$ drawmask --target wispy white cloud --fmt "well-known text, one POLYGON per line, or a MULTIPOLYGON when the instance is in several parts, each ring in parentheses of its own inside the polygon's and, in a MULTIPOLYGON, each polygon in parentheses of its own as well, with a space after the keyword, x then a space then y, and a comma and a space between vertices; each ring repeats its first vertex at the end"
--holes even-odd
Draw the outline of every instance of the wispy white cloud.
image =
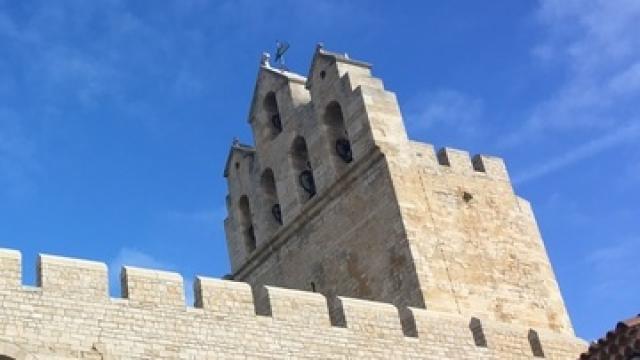
MULTIPOLYGON (((12 57, 26 64, 25 69, 25 81, 38 83, 37 91, 43 97, 38 99, 42 103, 51 104, 61 100, 77 100, 80 105, 88 106, 96 104, 106 96, 114 96, 120 92, 122 76, 121 72, 113 62, 116 46, 111 47, 107 52, 103 47, 106 39, 94 38, 91 46, 83 49, 78 45, 81 41, 79 37, 99 15, 105 18, 118 14, 114 5, 95 6, 87 2, 73 2, 65 5, 48 3, 43 3, 33 7, 30 13, 19 25, 17 20, 5 14, 0 15, 0 35, 4 35, 6 48, 11 50, 12 57), (70 41, 73 35, 76 41, 70 41)), ((109 42, 105 45, 115 45, 109 42)))
POLYGON ((442 89, 437 91, 420 94, 412 99, 407 103, 405 108, 407 112, 406 118, 409 126, 420 132, 426 130, 441 129, 448 129, 456 132, 461 135, 467 136, 479 134, 480 128, 480 120, 482 119, 484 111, 484 103, 482 99, 474 97, 452 89, 442 89))
MULTIPOLYGON (((226 213, 226 207, 221 207, 211 210, 174 210, 161 213, 158 218, 157 229, 150 235, 160 241, 178 246, 188 240, 192 248, 197 248, 200 242, 209 242, 219 240, 215 237, 224 236, 215 229, 220 229, 226 213)), ((167 254, 161 255, 153 254, 130 247, 122 247, 109 265, 112 295, 119 296, 117 292, 120 288, 120 273, 123 266, 131 266, 166 271, 184 271, 188 264, 181 260, 180 256, 172 251, 170 259, 166 258, 167 254)), ((187 304, 193 304, 193 275, 188 277, 183 274, 186 298, 187 304)))
POLYGON ((625 241, 615 242, 603 247, 597 249, 590 253, 585 259, 586 265, 593 269, 594 278, 590 279, 592 283, 591 290, 591 296, 600 301, 605 300, 609 306, 611 300, 619 299, 637 299, 640 295, 640 287, 634 285, 640 277, 640 267, 637 266, 637 255, 640 251, 640 239, 634 238, 625 241), (615 299, 612 299, 611 294, 616 294, 615 299))
POLYGON ((37 160, 36 153, 36 144, 34 140, 25 134, 20 124, 18 115, 9 109, 5 108, 0 108, 0 197, 18 199, 33 193, 36 188, 36 175, 41 172, 41 168, 37 160))
POLYGON ((114 65, 88 54, 63 47, 49 49, 43 53, 44 68, 43 79, 48 84, 49 97, 57 98, 60 90, 73 86, 72 92, 79 104, 85 107, 91 107, 97 105, 106 98, 116 96, 123 89, 123 74, 114 65))
POLYGON ((618 74, 612 77, 607 86, 607 90, 611 91, 613 95, 625 97, 628 96, 635 97, 640 91, 640 58, 637 62, 631 65, 625 70, 618 74))
POLYGON ((549 159, 541 164, 534 166, 516 174, 513 178, 513 183, 520 184, 534 180, 553 172, 557 171, 609 149, 624 143, 635 142, 640 138, 640 124, 633 124, 618 129, 612 132, 572 149, 557 157, 549 159))
POLYGON ((626 171, 627 178, 635 184, 636 184, 640 183, 640 159, 634 159, 636 160, 631 160, 628 164, 626 171))
POLYGON ((242 0, 227 0, 215 2, 200 0, 169 1, 160 6, 150 6, 144 11, 127 1, 113 0, 95 2, 74 0, 62 3, 40 2, 29 6, 22 12, 0 11, 0 36, 4 45, 0 49, 0 58, 11 58, 13 62, 22 64, 19 85, 12 85, 11 74, 3 74, 3 63, 0 59, 0 93, 21 93, 20 85, 28 88, 27 94, 37 99, 33 106, 40 111, 44 108, 74 108, 76 114, 106 106, 125 117, 142 122, 156 134, 163 133, 155 129, 180 119, 168 120, 162 111, 185 98, 196 98, 205 92, 218 91, 207 85, 217 80, 219 72, 235 68, 231 49, 237 48, 239 42, 246 42, 248 36, 259 36, 267 28, 274 32, 290 32, 291 27, 320 32, 324 29, 340 26, 356 28, 358 22, 367 17, 368 9, 353 9, 354 5, 344 0, 261 2, 242 0), (167 103, 157 104, 156 98, 167 98, 167 103), (315 19, 312 23, 307 20, 311 13, 315 19), (357 10, 358 16, 351 15, 357 10), (162 123, 155 126, 149 123, 162 123))
POLYGON ((567 225, 582 227, 590 223, 592 219, 590 214, 585 212, 577 201, 560 192, 557 192, 550 195, 543 204, 543 208, 546 213, 551 215, 552 218, 556 219, 560 219, 561 222, 567 225))
POLYGON ((158 222, 158 227, 162 233, 157 236, 173 237, 188 236, 194 244, 206 243, 224 238, 222 231, 224 218, 226 217, 226 207, 222 206, 215 209, 209 210, 170 211, 160 215, 158 222))
POLYGON ((226 208, 222 207, 216 210, 187 211, 175 211, 175 210, 168 212, 169 219, 180 221, 189 222, 207 225, 212 225, 221 219, 224 219, 224 215, 226 212, 226 208))
POLYGON ((114 259, 110 263, 110 268, 119 271, 124 266, 132 266, 144 268, 163 270, 168 270, 175 267, 167 263, 159 260, 150 255, 135 249, 127 248, 122 248, 114 259))
POLYGON ((523 126, 502 137, 501 145, 512 147, 535 141, 540 145, 555 137, 570 138, 574 144, 584 138, 582 144, 566 150, 559 155, 523 171, 514 177, 514 182, 521 183, 531 181, 615 147, 640 141, 640 109, 637 105, 640 101, 640 26, 640 3, 633 0, 610 1, 604 0, 579 1, 575 0, 543 0, 537 17, 545 33, 544 40, 534 48, 533 53, 538 60, 555 68, 564 70, 565 79, 546 100, 535 104, 523 126))
POLYGON ((613 186, 619 191, 630 191, 635 192, 640 183, 640 157, 637 152, 626 157, 620 158, 624 160, 617 176, 613 178, 613 186))
MULTIPOLYGON (((110 100, 125 108, 140 95, 124 96, 126 92, 147 74, 163 84, 159 89, 173 92, 170 96, 191 95, 201 90, 203 85, 183 58, 184 52, 204 54, 205 49, 214 48, 214 44, 207 44, 199 30, 177 24, 189 17, 203 12, 199 1, 180 1, 161 8, 165 13, 140 15, 131 10, 126 2, 113 0, 101 2, 72 1, 62 4, 44 2, 32 7, 25 19, 15 19, 9 12, 0 14, 0 35, 5 38, 3 44, 12 57, 25 64, 25 81, 38 84, 37 88, 31 88, 31 92, 40 94, 40 106, 72 102, 74 106, 93 107, 110 100), (167 32, 167 23, 175 27, 167 32), (166 16, 161 22, 156 17, 166 16)), ((207 12, 217 17, 216 8, 209 4, 207 12)))
POLYGON ((610 1, 604 0, 581 1, 575 0, 543 0, 537 17, 546 37, 533 50, 534 56, 541 62, 564 70, 566 79, 547 99, 535 105, 524 125, 504 138, 504 145, 513 146, 523 142, 537 140, 552 133, 562 134, 571 131, 609 131, 634 121, 640 121, 640 109, 636 104, 640 103, 640 29, 640 3, 633 0, 610 1))
POLYGON ((279 27, 286 26, 303 27, 307 30, 317 30, 326 29, 330 27, 362 25, 375 20, 367 7, 358 6, 349 1, 343 0, 283 0, 278 2, 243 0, 229 0, 220 3, 219 9, 221 21, 236 21, 239 17, 245 19, 241 23, 243 27, 249 26, 253 29, 263 29, 267 27, 279 27), (313 16, 314 21, 308 21, 309 16, 313 16))

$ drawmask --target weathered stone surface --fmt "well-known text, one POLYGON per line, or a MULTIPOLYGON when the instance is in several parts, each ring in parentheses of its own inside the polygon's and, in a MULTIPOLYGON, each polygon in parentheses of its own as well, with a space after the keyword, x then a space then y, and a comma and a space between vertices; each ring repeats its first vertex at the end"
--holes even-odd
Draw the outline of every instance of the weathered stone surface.
POLYGON ((498 157, 482 155, 471 156, 464 150, 444 148, 436 152, 431 145, 408 140, 395 95, 384 89, 382 81, 372 76, 370 65, 321 50, 316 52, 306 85, 297 76, 265 66, 260 69, 250 115, 256 146, 250 157, 234 147, 232 153, 239 166, 226 172, 229 186, 229 216, 226 229, 234 277, 255 287, 267 285, 318 291, 330 297, 345 296, 460 314, 537 328, 545 328, 572 336, 573 330, 532 212, 529 204, 514 193, 504 162, 498 157), (306 140, 308 164, 315 178, 317 193, 310 199, 298 182, 294 140, 301 137, 306 140), (338 156, 334 144, 337 135, 348 139, 352 145, 353 161, 347 163, 338 156), (267 197, 260 181, 261 175, 267 168, 274 173, 277 195, 267 197), (250 202, 251 216, 240 219, 237 201, 244 196, 250 202), (283 122, 282 130, 274 133, 268 118, 277 110, 283 122), (247 223, 251 223, 257 241, 256 248, 247 247, 247 223), (274 221, 270 209, 275 202, 281 206, 283 224, 274 221), (267 98, 274 99, 276 106, 266 106, 267 98), (336 103, 341 114, 335 122, 336 103))
POLYGON ((207 359, 302 358, 313 359, 530 359, 543 354, 548 359, 575 359, 587 346, 575 337, 529 203, 515 195, 502 159, 448 148, 437 151, 430 145, 408 140, 395 95, 384 89, 383 82, 371 75, 371 65, 318 48, 308 78, 271 68, 266 61, 261 65, 249 117, 255 138, 255 147, 233 143, 224 173, 229 185, 225 225, 234 281, 198 277, 194 284, 194 308, 185 304, 183 277, 175 273, 127 267, 122 272, 123 298, 108 297, 107 267, 101 263, 42 255, 38 265, 38 287, 22 286, 20 252, 0 249, 0 356, 18 360, 49 359, 207 359))

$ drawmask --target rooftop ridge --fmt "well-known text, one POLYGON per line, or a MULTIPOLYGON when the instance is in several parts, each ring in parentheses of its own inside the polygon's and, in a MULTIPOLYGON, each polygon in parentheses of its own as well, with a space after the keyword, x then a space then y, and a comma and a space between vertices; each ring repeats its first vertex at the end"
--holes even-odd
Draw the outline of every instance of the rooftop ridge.
POLYGON ((234 142, 230 147, 224 169, 223 176, 227 177, 229 173, 229 168, 232 159, 235 152, 241 152, 248 155, 252 155, 255 154, 255 147, 237 142, 238 143, 234 142))
POLYGON ((307 78, 302 75, 292 72, 287 70, 274 68, 269 65, 261 65, 261 67, 260 68, 271 73, 281 76, 291 81, 302 84, 306 84, 307 78))
POLYGON ((302 84, 306 83, 307 79, 303 76, 299 74, 292 72, 287 69, 280 69, 272 67, 270 63, 270 57, 271 57, 269 53, 266 52, 262 54, 260 62, 260 68, 273 73, 284 77, 288 79, 302 84))
POLYGON ((589 346, 588 350, 581 354, 579 359, 583 360, 596 359, 608 359, 627 358, 631 359, 633 355, 640 354, 640 313, 637 316, 617 323, 614 329, 607 332, 605 336, 592 342, 589 346))
POLYGON ((322 43, 318 43, 309 68, 309 74, 306 81, 306 87, 309 88, 312 86, 312 73, 316 63, 318 57, 326 57, 330 58, 335 61, 357 66, 363 67, 368 69, 372 69, 372 64, 363 61, 357 60, 350 58, 348 54, 345 53, 343 54, 326 50, 322 43))

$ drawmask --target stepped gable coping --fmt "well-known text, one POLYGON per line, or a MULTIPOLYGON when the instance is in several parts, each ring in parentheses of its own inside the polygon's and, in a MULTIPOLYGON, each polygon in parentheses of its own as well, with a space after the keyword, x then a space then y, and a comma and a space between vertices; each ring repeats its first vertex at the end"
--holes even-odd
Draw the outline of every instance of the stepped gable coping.
POLYGON ((251 99, 247 121, 250 123, 254 120, 252 116, 256 105, 256 99, 261 79, 260 74, 263 72, 273 75, 284 80, 285 84, 290 83, 305 85, 307 80, 304 76, 284 69, 280 69, 272 67, 269 62, 270 57, 268 53, 263 54, 260 64, 258 75, 254 86, 254 90, 251 99))
POLYGON ((350 58, 346 53, 344 54, 333 52, 324 49, 324 45, 322 43, 318 43, 312 61, 311 65, 310 65, 305 87, 308 89, 310 89, 312 85, 312 74, 316 64, 318 57, 327 57, 337 62, 347 63, 348 64, 363 67, 369 69, 373 68, 371 63, 370 63, 350 58))
POLYGON ((224 172, 223 174, 225 178, 229 176, 229 168, 232 159, 235 152, 240 152, 245 154, 249 156, 253 156, 256 150, 253 146, 240 143, 234 141, 230 148, 229 153, 225 165, 224 172))

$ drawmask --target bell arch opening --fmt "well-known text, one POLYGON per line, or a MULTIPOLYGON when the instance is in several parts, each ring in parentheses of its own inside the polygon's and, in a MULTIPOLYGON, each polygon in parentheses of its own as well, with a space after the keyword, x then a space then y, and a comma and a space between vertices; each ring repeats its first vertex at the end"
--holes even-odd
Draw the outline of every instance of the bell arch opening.
POLYGON ((269 221, 270 225, 282 225, 283 223, 282 214, 279 200, 276 186, 275 177, 272 169, 268 168, 263 171, 260 182, 263 193, 265 198, 266 204, 272 215, 268 217, 272 220, 269 221))
POLYGON ((336 101, 332 101, 326 106, 323 118, 328 140, 334 163, 339 169, 352 162, 353 160, 353 156, 350 139, 346 129, 343 112, 340 104, 336 101))
POLYGON ((313 197, 316 193, 316 186, 312 167, 309 158, 308 148, 306 141, 302 136, 298 136, 293 141, 290 154, 292 166, 297 175, 299 193, 303 203, 313 197))
POLYGON ((279 134, 283 131, 283 126, 282 121, 275 93, 272 91, 265 96, 263 103, 263 108, 266 115, 266 136, 271 139, 275 138, 279 134))
POLYGON ((251 215, 251 211, 248 197, 246 195, 242 195, 239 201, 240 223, 240 229, 244 242, 247 254, 251 254, 256 248, 256 241, 255 232, 251 215))

